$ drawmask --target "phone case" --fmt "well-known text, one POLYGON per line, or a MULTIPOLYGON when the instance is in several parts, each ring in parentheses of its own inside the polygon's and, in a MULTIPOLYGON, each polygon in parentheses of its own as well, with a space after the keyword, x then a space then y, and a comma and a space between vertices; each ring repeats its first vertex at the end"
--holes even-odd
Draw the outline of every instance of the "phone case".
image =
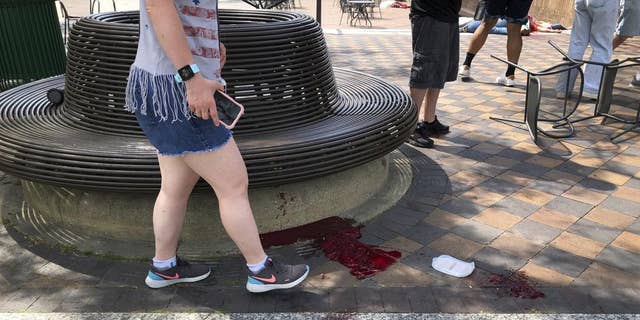
POLYGON ((244 107, 228 95, 220 91, 216 91, 214 95, 218 117, 221 123, 228 129, 233 129, 237 123, 239 119, 244 113, 244 107))

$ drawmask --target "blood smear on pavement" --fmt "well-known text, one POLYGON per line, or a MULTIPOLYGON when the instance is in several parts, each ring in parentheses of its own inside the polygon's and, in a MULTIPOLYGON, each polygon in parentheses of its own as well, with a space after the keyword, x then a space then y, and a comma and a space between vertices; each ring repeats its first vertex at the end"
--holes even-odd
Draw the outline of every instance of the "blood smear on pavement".
POLYGON ((314 240, 329 259, 336 261, 349 268, 352 275, 359 279, 370 277, 387 268, 394 263, 401 257, 401 253, 397 251, 387 251, 375 246, 364 244, 358 240, 361 236, 360 230, 362 226, 353 226, 353 221, 337 217, 331 217, 313 223, 285 230, 272 232, 260 235, 264 247, 268 248, 272 246, 287 245, 302 240, 314 240))

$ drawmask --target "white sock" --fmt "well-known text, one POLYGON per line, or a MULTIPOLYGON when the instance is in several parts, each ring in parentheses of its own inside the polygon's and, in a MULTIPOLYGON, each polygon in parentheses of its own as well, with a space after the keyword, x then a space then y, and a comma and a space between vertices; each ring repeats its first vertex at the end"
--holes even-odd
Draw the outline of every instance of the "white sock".
POLYGON ((247 266, 252 273, 256 274, 260 272, 263 269, 268 258, 268 256, 264 256, 266 257, 261 261, 255 264, 247 264, 247 266))
POLYGON ((159 270, 166 270, 171 268, 175 266, 177 262, 176 261, 176 256, 173 256, 173 257, 166 260, 160 260, 154 257, 152 260, 153 262, 153 266, 159 270))

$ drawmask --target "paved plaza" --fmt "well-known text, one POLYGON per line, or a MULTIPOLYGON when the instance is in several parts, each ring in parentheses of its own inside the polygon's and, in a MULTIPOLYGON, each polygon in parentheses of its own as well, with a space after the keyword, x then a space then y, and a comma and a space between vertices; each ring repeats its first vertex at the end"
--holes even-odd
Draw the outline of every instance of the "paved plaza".
MULTIPOLYGON (((24 209, 17 179, 0 173, 0 202, 4 225, 0 225, 0 312, 19 313, 27 320, 30 313, 143 312, 153 315, 189 312, 215 313, 223 319, 225 314, 253 313, 260 318, 270 318, 269 312, 314 312, 310 317, 366 319, 362 313, 401 313, 409 319, 408 313, 472 313, 467 319, 486 319, 490 313, 526 313, 539 320, 539 314, 623 314, 619 318, 636 318, 640 310, 640 130, 631 131, 615 144, 608 137, 627 126, 613 121, 600 125, 600 118, 576 124, 574 137, 555 140, 542 136, 536 146, 523 126, 489 120, 489 116, 523 118, 525 73, 515 72, 519 85, 510 89, 493 84, 496 76, 505 71, 506 66, 488 55, 505 56, 506 36, 491 36, 472 64, 474 81, 448 83, 440 97, 438 113, 441 122, 452 125, 452 133, 437 139, 435 149, 416 149, 405 144, 400 149, 414 175, 409 190, 397 204, 364 226, 362 242, 402 252, 402 257, 387 270, 364 280, 355 279, 345 267, 324 257, 321 251, 302 252, 295 245, 269 250, 270 255, 311 264, 312 274, 300 289, 261 295, 248 294, 244 288, 245 274, 241 257, 235 256, 212 260, 213 276, 203 282, 154 290, 148 289, 143 281, 148 263, 84 255, 30 241, 11 227, 11 217, 24 209), (514 271, 525 271, 531 285, 546 295, 538 299, 512 298, 509 287, 491 282, 491 274, 508 274, 514 271), (431 258, 443 253, 476 263, 476 272, 464 279, 447 277, 431 268, 431 258)), ((406 29, 389 32, 373 29, 349 28, 347 32, 330 31, 325 34, 334 67, 347 68, 379 76, 407 89, 411 58, 411 36, 406 29)), ((569 35, 534 34, 525 38, 521 64, 534 71, 562 62, 561 57, 546 41, 552 40, 567 49, 569 35)), ((616 115, 633 119, 640 100, 640 91, 627 86, 636 70, 625 68, 618 73, 612 109, 616 115)), ((626 43, 615 52, 616 59, 640 53, 640 38, 626 43)), ((551 90, 543 90, 542 110, 557 111, 559 103, 551 90)), ((581 102, 573 118, 593 114, 594 102, 581 102)), ((542 77, 543 89, 553 88, 555 78, 542 77)), ((461 35, 461 54, 466 50, 470 35, 461 35)), ((383 17, 407 13, 388 13, 392 8, 383 11, 383 17)), ((110 314, 115 319, 126 318, 125 314, 110 314)))

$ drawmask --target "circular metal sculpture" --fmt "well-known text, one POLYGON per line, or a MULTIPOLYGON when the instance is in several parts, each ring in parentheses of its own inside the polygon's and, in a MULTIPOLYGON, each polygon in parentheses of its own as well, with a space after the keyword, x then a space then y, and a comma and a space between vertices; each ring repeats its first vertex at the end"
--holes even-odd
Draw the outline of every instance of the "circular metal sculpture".
MULTIPOLYGON (((365 74, 332 68, 322 32, 317 23, 305 15, 287 12, 245 11, 221 11, 220 35, 227 48, 229 58, 223 72, 230 94, 246 106, 246 113, 233 132, 249 171, 250 197, 257 224, 264 233, 298 226, 332 216, 348 217, 363 222, 392 206, 407 190, 411 175, 403 174, 406 163, 397 152, 385 156, 403 143, 415 126, 417 112, 408 95, 395 85, 365 74)), ((160 175, 155 151, 139 128, 134 115, 124 110, 124 96, 129 68, 135 57, 138 38, 138 12, 94 14, 77 22, 69 35, 66 75, 42 80, 0 93, 0 169, 21 178, 24 201, 21 211, 7 214, 18 230, 47 243, 59 243, 86 251, 129 257, 147 256, 153 252, 153 234, 149 216, 155 201, 155 194, 141 192, 158 190, 160 175)), ((235 247, 225 234, 221 224, 211 220, 217 205, 209 193, 194 193, 181 240, 181 253, 192 258, 231 253, 235 247)), ((202 182, 198 186, 202 189, 209 187, 202 182)))
MULTIPOLYGON (((246 113, 234 133, 247 165, 251 187, 288 183, 337 172, 360 165, 385 155, 402 144, 413 129, 416 119, 416 110, 407 94, 395 85, 365 74, 332 68, 321 28, 308 16, 299 13, 222 10, 220 14, 222 40, 228 48, 229 59, 222 73, 228 83, 228 92, 246 107, 246 113)), ((134 191, 154 190, 159 187, 160 177, 155 152, 138 127, 134 115, 123 110, 125 89, 129 68, 135 57, 138 37, 138 12, 99 14, 84 18, 75 25, 70 35, 66 77, 60 76, 39 81, 0 93, 0 169, 24 179, 55 185, 117 191, 134 191), (48 101, 46 92, 53 88, 64 88, 64 103, 56 105, 48 101)))

